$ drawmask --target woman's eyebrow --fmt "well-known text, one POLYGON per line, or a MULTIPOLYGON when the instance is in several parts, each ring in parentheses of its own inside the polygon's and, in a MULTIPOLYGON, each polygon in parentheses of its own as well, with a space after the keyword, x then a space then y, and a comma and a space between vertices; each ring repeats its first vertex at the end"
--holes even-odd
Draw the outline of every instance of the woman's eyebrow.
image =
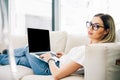
POLYGON ((94 23, 90 22, 93 24, 99 24, 100 26, 100 23, 94 23))

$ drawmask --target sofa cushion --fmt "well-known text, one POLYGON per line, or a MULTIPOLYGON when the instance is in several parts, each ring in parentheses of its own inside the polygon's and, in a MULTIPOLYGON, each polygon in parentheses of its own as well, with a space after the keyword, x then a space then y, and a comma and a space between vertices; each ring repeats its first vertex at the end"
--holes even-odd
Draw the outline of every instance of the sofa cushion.
MULTIPOLYGON (((48 76, 36 75, 29 75, 24 77, 23 76, 22 80, 54 80, 52 76, 48 76)), ((81 75, 73 74, 73 75, 66 77, 62 79, 59 80, 84 80, 84 79, 83 75, 81 75)))
POLYGON ((87 36, 85 35, 78 35, 72 34, 68 34, 67 39, 67 41, 65 49, 65 53, 67 53, 74 47, 83 45, 88 44, 89 40, 87 36))
POLYGON ((28 75, 24 77, 20 80, 53 80, 53 77, 52 76, 48 76, 36 75, 28 75))
POLYGON ((3 43, 0 43, 0 52, 2 52, 2 50, 6 49, 7 46, 3 43))
POLYGON ((14 78, 17 78, 17 80, 22 78, 24 76, 33 74, 33 73, 32 69, 22 66, 18 65, 17 68, 17 72, 15 73, 16 77, 13 77, 12 71, 11 70, 11 66, 9 65, 5 65, 7 66, 0 66, 0 80, 14 80, 14 78))
POLYGON ((67 33, 64 31, 51 31, 50 34, 50 40, 51 46, 51 50, 57 52, 64 52, 65 50, 67 38, 67 33))
MULTIPOLYGON (((50 40, 51 46, 51 50, 57 52, 64 52, 65 47, 66 45, 67 37, 67 33, 64 31, 50 31, 50 40)), ((13 43, 12 47, 14 48, 18 48, 24 46, 28 43, 27 38, 27 36, 14 36, 16 35, 12 36, 12 38, 11 38, 13 43), (15 43, 15 44, 14 45, 14 43, 15 43)), ((2 48, 1 46, 0 48, 2 48)))
POLYGON ((18 48, 25 46, 28 42, 27 40, 27 36, 22 36, 18 35, 20 36, 16 35, 12 35, 11 37, 12 45, 13 49, 18 48))

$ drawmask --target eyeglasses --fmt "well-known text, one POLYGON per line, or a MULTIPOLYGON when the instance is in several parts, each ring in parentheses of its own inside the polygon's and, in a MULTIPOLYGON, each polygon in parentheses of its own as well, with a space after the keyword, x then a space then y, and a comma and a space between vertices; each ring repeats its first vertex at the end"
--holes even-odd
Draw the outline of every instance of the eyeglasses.
POLYGON ((87 29, 88 28, 92 27, 93 30, 97 31, 100 27, 103 28, 105 27, 99 25, 98 23, 94 23, 94 24, 91 22, 87 21, 86 24, 87 29))

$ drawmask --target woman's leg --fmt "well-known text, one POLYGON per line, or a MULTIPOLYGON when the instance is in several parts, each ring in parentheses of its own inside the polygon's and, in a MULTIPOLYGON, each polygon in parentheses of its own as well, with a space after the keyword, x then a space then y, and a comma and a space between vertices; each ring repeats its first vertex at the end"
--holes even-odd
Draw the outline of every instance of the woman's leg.
MULTIPOLYGON (((48 63, 45 62, 37 58, 32 55, 29 54, 29 52, 28 47, 21 47, 23 48, 19 48, 14 50, 15 56, 15 60, 17 65, 21 65, 32 68, 32 70, 33 70, 35 74, 44 75, 51 75, 50 69, 49 68, 48 63)), ((5 65, 9 64, 9 58, 8 54, 0 54, 0 64, 5 65)), ((57 66, 60 66, 58 65, 60 64, 56 63, 57 66)))
POLYGON ((39 59, 32 55, 27 54, 27 57, 32 69, 33 70, 35 74, 40 75, 51 75, 51 74, 48 63, 45 62, 39 59))
MULTIPOLYGON (((28 49, 26 47, 22 47, 14 50, 15 61, 17 65, 22 65, 27 67, 31 67, 29 63, 27 58, 26 57, 25 52, 26 50, 24 49, 28 49)), ((0 55, 0 64, 3 65, 8 65, 9 63, 9 57, 8 50, 2 52, 5 52, 1 54, 0 55)))
POLYGON ((1 53, 0 56, 0 65, 8 65, 9 64, 9 60, 8 55, 4 54, 1 53))
MULTIPOLYGON (((49 68, 48 63, 45 62, 41 60, 30 54, 29 53, 28 49, 26 49, 25 53, 26 51, 26 56, 28 60, 31 67, 35 74, 40 75, 50 75, 51 74, 49 68)), ((27 48, 28 48, 28 47, 27 46, 27 48)))
MULTIPOLYGON (((14 50, 14 54, 16 63, 17 65, 21 65, 32 68, 32 70, 33 70, 35 74, 48 75, 50 75, 51 74, 49 69, 48 64, 40 60, 32 55, 29 54, 28 46, 24 46, 26 47, 22 47, 14 50)), ((0 64, 3 65, 8 65, 9 63, 9 57, 8 53, 5 53, 7 52, 9 51, 3 51, 5 52, 4 54, 0 54, 0 64)))

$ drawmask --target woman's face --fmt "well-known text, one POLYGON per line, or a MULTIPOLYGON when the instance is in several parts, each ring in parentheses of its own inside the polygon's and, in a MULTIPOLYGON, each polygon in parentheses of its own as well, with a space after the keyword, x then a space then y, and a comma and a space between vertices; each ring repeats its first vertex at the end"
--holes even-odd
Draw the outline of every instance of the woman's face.
POLYGON ((108 30, 107 32, 104 28, 103 21, 98 17, 93 17, 93 19, 92 19, 90 27, 88 27, 88 35, 90 39, 95 41, 98 42, 102 40, 100 39, 104 39, 103 38, 107 33, 108 35, 108 30), (96 28, 97 28, 97 29, 96 30, 96 28))

